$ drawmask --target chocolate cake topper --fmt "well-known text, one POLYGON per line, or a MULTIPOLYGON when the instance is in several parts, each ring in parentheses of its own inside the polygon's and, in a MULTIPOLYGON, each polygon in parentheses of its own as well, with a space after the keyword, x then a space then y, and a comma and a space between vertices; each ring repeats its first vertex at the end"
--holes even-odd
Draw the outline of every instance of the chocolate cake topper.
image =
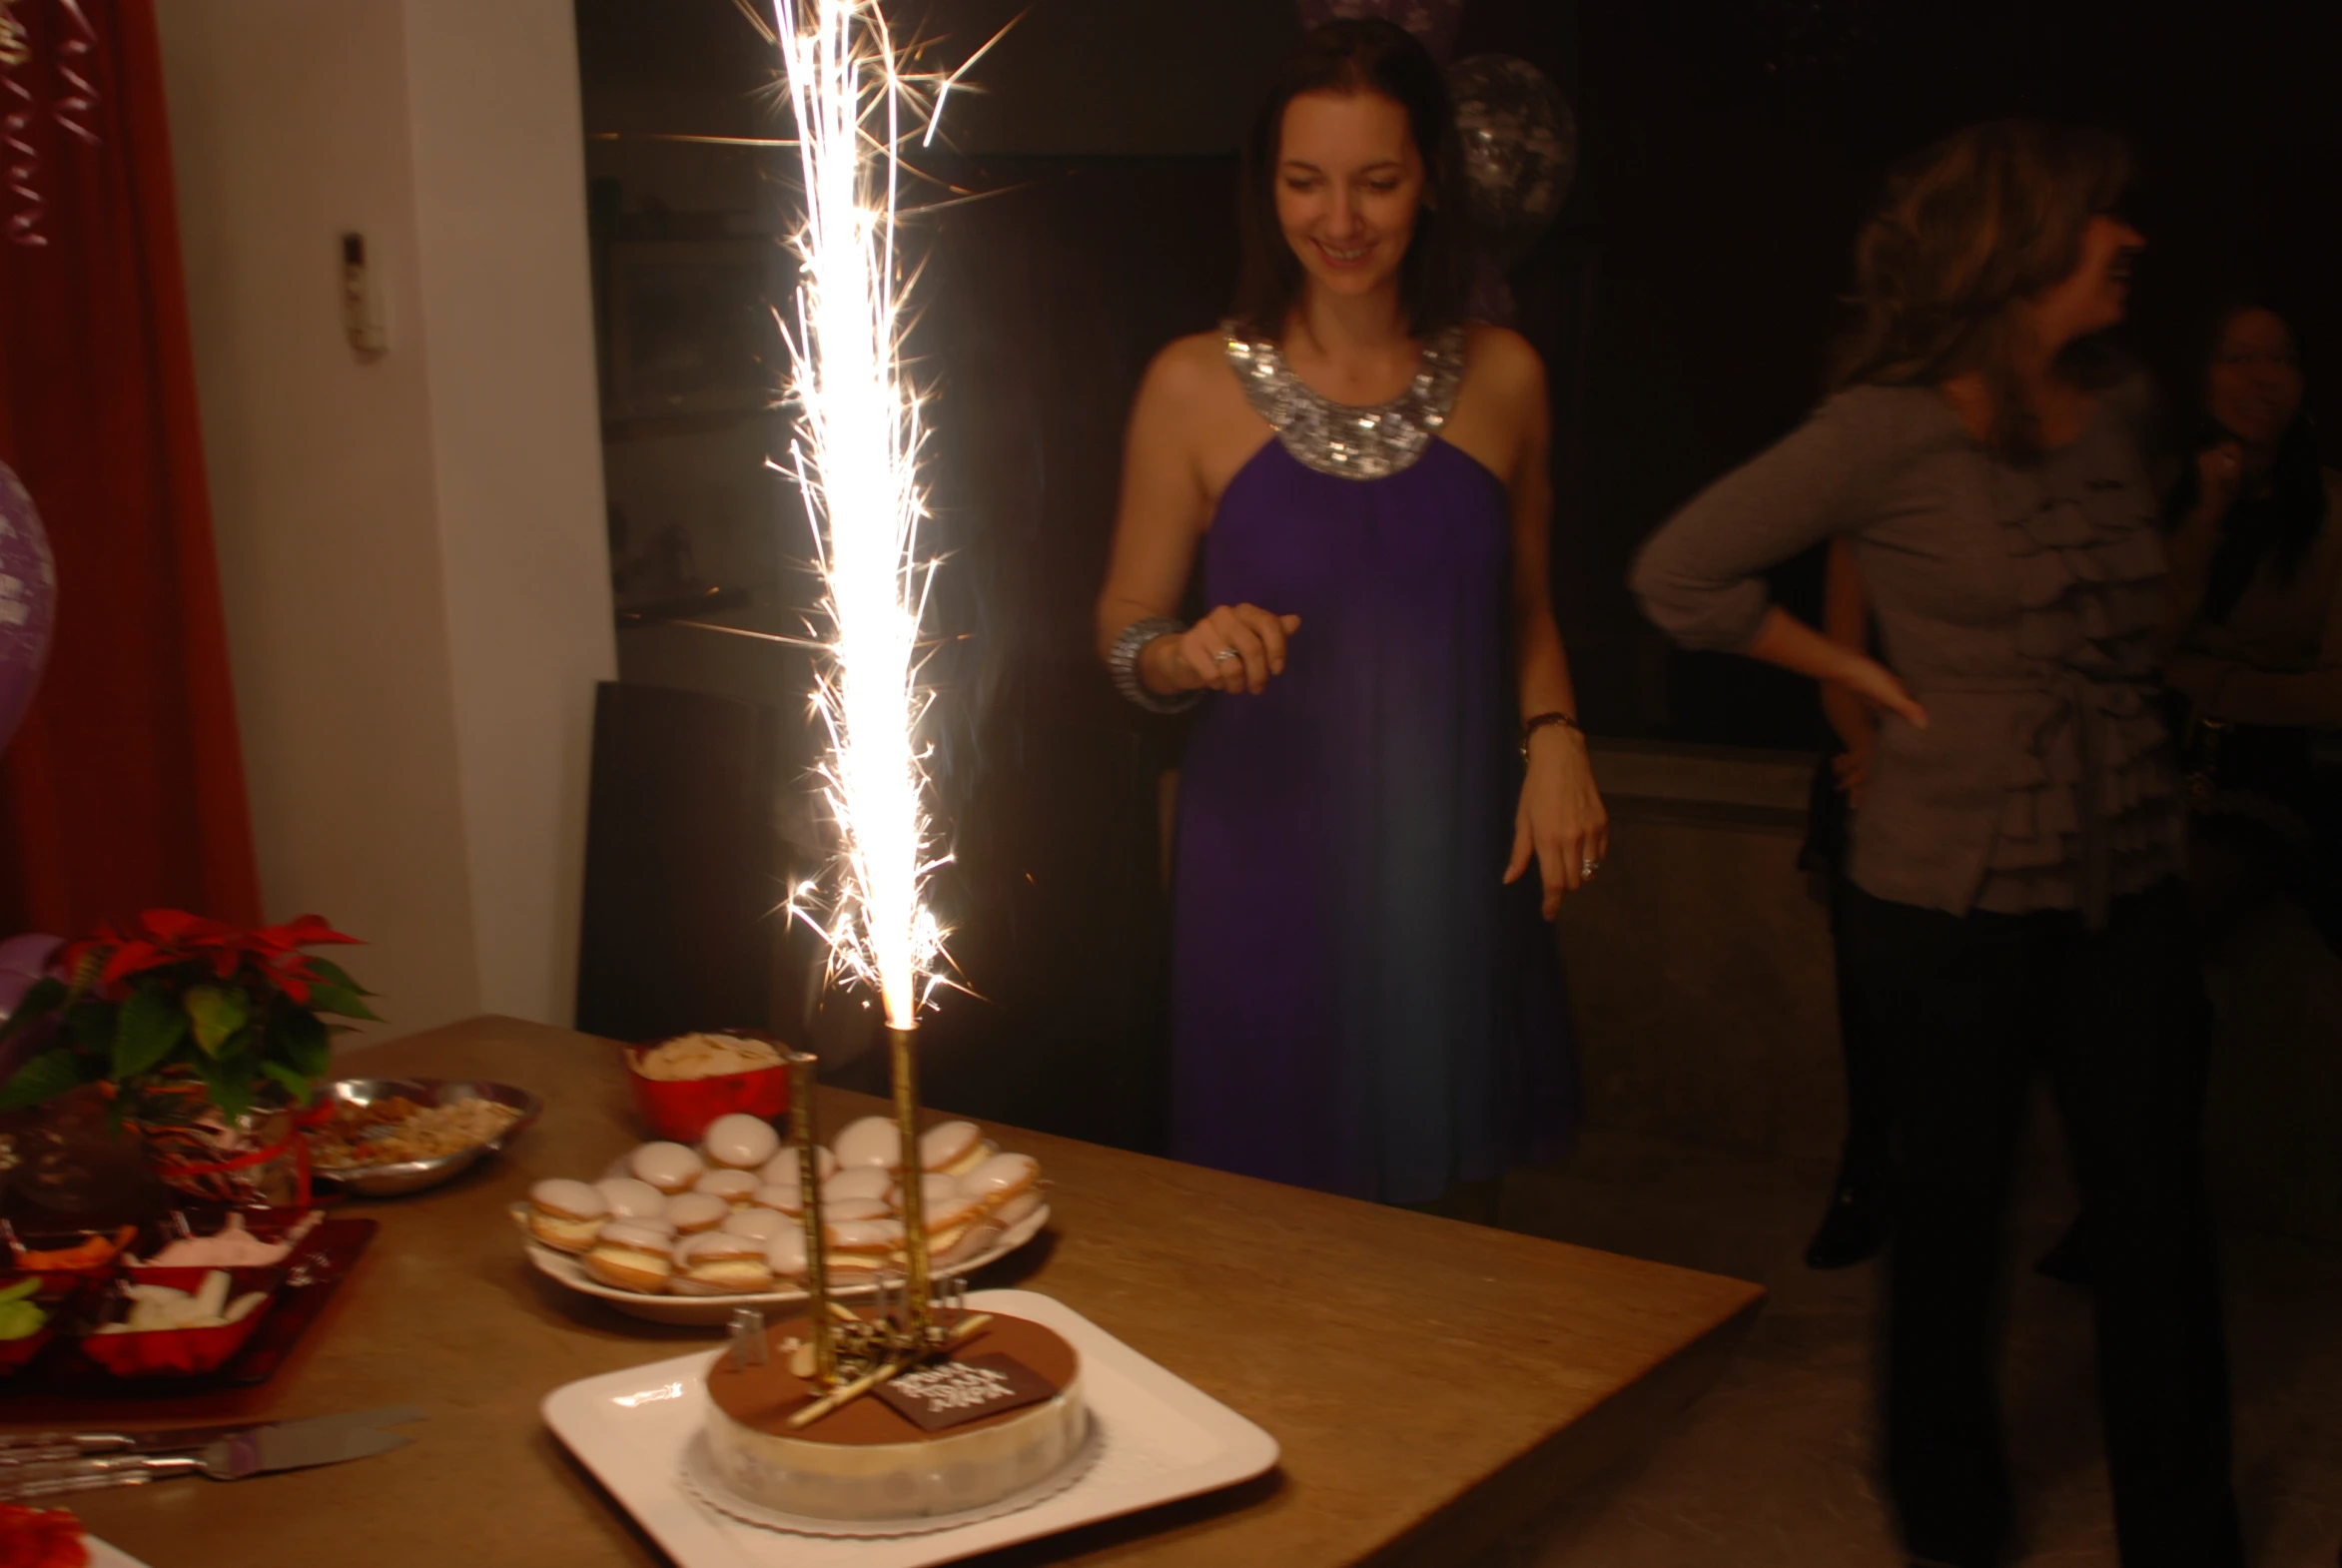
POLYGON ((875 1396, 926 1432, 943 1430, 1047 1400, 1060 1391, 1051 1381, 1010 1355, 993 1353, 946 1360, 903 1373, 876 1389, 875 1396))

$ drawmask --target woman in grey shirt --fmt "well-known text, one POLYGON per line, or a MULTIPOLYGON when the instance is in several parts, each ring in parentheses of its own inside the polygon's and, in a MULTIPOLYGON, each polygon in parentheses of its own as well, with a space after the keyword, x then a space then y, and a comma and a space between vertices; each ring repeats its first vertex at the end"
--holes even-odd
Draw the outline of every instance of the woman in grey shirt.
POLYGON ((1902 1165, 1888 1334, 1886 1472, 1908 1546, 1921 1560, 1963 1565, 2003 1561, 2010 1517, 1992 1354, 2001 1221, 2028 1079, 2039 1061, 2050 1071, 2091 1226, 2100 1396, 2123 1564, 2225 1568, 2243 1561, 2230 1483, 2224 1350, 2198 1153, 2204 1010, 2179 881, 2184 813, 2153 689, 2163 570, 2155 502, 2139 452, 2144 387, 2108 375, 2090 340, 2121 322, 2137 234, 2111 213, 2129 174, 2124 150, 2108 136, 2012 120, 1969 128, 1931 149, 1896 178, 1856 249, 1861 321, 1841 353, 1834 393, 1800 430, 1699 495, 1646 544, 1632 581, 1652 619, 1685 645, 1743 652, 1848 688, 1880 711, 1875 758, 1853 834, 1854 941, 1893 1065, 1902 1165), (1846 540, 1873 599, 1887 665, 1824 637, 1767 601, 1763 569, 1832 536, 1846 540))

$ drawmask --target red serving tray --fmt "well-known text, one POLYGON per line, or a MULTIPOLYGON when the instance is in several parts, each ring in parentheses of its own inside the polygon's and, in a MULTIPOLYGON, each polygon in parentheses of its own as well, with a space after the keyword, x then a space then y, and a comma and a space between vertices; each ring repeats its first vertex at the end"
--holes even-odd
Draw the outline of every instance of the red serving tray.
POLYGON ((274 1377, 297 1342, 319 1316, 379 1231, 379 1221, 366 1218, 327 1218, 318 1224, 286 1263, 287 1281, 264 1310, 259 1326, 236 1354, 211 1372, 181 1376, 125 1377, 112 1373, 85 1354, 76 1335, 60 1332, 25 1369, 0 1379, 0 1397, 44 1395, 154 1397, 191 1395, 263 1384, 274 1377))

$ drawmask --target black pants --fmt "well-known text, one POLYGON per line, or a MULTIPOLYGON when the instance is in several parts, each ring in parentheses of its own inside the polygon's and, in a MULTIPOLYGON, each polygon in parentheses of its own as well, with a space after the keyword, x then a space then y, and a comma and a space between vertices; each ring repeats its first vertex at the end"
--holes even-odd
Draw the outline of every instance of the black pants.
POLYGON ((2090 1227, 2099 1397, 2124 1568, 2232 1568, 2243 1560, 2231 1483, 2227 1381, 2212 1232, 2201 1180, 2200 1132, 2208 1028, 2183 891, 2176 881, 2117 902, 2106 930, 2087 931, 2073 913, 1956 916, 1855 894, 1849 911, 1895 1071, 1900 1224, 1893 1247, 1887 1357, 1887 1475, 1908 1544, 1918 1554, 1960 1562, 1994 1562, 2009 1544, 2010 1508, 1995 1383, 2003 1215, 2029 1080, 2037 1063, 2048 1069, 2090 1227))

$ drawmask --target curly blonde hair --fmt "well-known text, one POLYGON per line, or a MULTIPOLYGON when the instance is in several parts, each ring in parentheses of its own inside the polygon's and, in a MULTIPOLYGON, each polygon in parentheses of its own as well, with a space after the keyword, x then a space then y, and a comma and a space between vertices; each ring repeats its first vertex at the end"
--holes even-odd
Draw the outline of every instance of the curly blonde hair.
MULTIPOLYGON (((2131 158, 2125 142, 2111 132, 2012 118, 1969 126, 1935 143, 1897 171, 1856 243, 1856 322, 1836 348, 1830 380, 1834 391, 1858 384, 1935 385, 1967 373, 1981 376, 1993 411, 1989 445, 2020 455, 2037 450, 2036 421, 2014 371, 2026 325, 2025 302, 2074 273, 2091 218, 2112 210, 2131 181, 2131 158)), ((2069 369, 2089 385, 2110 374, 2102 346, 2084 343, 2069 350, 2069 369)))

